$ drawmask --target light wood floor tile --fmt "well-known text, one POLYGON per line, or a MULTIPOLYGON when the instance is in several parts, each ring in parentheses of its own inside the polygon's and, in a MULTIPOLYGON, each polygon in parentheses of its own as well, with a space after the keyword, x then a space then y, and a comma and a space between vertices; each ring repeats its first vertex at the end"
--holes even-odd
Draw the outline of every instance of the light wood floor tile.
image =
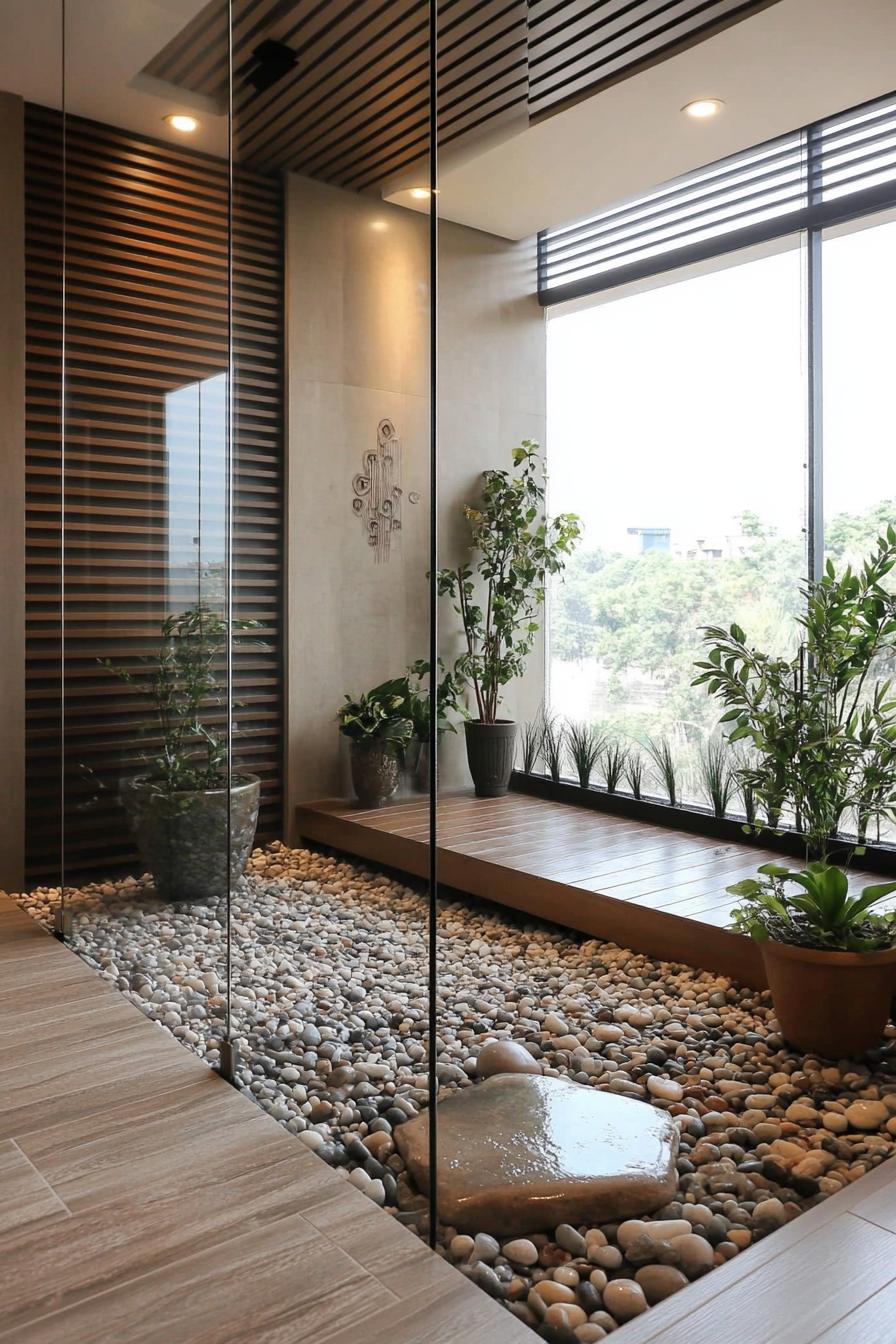
POLYGON ((853 1311, 845 1315, 816 1338, 816 1344, 893 1344, 896 1339, 896 1278, 887 1285, 872 1295, 853 1311))
POLYGON ((7 1140, 0 1142, 0 1235, 21 1229, 27 1225, 39 1224, 42 1236, 48 1220, 69 1218, 70 1214, 65 1205, 14 1142, 7 1140))
POLYGON ((0 1209, 16 1211, 0 1222, 0 1338, 7 1344, 308 1344, 339 1329, 356 1341, 377 1333, 382 1318, 391 1344, 417 1344, 421 1301, 437 1293, 462 1322, 476 1323, 471 1340, 528 1344, 528 1332, 255 1106, 107 986, 67 948, 43 934, 24 913, 0 896, 0 1209), (415 1304, 405 1323, 391 1315, 401 1293, 415 1304))

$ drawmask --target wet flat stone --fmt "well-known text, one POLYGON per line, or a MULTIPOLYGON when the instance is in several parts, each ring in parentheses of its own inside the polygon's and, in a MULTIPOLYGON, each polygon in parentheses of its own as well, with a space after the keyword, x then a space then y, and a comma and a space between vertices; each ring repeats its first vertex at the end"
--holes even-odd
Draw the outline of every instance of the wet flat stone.
MULTIPOLYGON (((666 1113, 648 1104, 559 1078, 500 1073, 441 1101, 438 1110, 439 1215, 442 1222, 461 1230, 487 1231, 497 1236, 516 1235, 571 1224, 610 1222, 651 1212, 669 1201, 676 1190, 677 1129, 666 1113)), ((419 1189, 428 1188, 428 1119, 422 1115, 395 1130, 395 1140, 419 1189)))

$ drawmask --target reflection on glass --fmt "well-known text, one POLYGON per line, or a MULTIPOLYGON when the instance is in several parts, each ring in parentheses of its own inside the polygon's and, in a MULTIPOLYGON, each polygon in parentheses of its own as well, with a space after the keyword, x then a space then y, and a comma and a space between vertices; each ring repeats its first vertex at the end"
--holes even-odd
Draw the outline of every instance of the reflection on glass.
POLYGON ((576 511, 585 525, 582 544, 553 590, 549 646, 550 705, 555 712, 581 724, 594 724, 609 746, 595 780, 632 792, 705 803, 706 753, 719 713, 702 688, 691 687, 703 624, 738 622, 761 647, 785 651, 805 569, 804 500, 804 389, 801 349, 801 253, 796 249, 751 260, 549 318, 548 331, 548 427, 551 509, 576 511))
POLYGON ((175 389, 165 394, 165 446, 167 458, 167 542, 168 608, 172 612, 196 601, 223 611, 225 603, 226 530, 226 451, 227 373, 222 373, 175 389))

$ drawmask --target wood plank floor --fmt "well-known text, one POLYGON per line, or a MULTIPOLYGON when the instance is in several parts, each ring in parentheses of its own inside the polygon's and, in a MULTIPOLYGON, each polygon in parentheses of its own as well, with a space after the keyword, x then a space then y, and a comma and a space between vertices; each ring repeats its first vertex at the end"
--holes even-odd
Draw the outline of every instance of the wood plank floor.
MULTIPOLYGON (((439 880, 449 886, 656 956, 722 972, 759 988, 766 983, 757 946, 726 929, 734 902, 725 886, 754 873, 758 865, 781 856, 751 844, 724 842, 518 793, 496 800, 475 798, 472 791, 442 795, 438 809, 439 880)), ((298 806, 295 827, 300 836, 421 877, 428 873, 428 799, 415 796, 371 811, 344 800, 324 800, 298 806)), ((853 885, 881 879, 855 872, 853 885)))
POLYGON ((98 975, 6 898, 0 895, 0 1336, 4 1344, 352 1344, 450 1344, 460 1338, 492 1344, 531 1344, 532 1333, 345 1181, 100 979, 98 975))
MULTIPOLYGON (((0 1340, 10 1344, 365 1344, 530 1344, 537 1337, 351 1187, 125 1000, 7 899, 0 895, 0 1291, 0 1340)), ((886 1344, 896 1342, 896 1161, 890 1161, 617 1332, 621 1344, 886 1344)))

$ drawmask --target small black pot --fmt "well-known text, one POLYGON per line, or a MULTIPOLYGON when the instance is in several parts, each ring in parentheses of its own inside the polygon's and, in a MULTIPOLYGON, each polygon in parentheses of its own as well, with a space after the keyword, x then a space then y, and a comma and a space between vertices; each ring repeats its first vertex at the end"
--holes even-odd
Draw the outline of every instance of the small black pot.
POLYGON ((464 723, 468 763, 478 797, 502 797, 507 793, 514 764, 518 726, 516 722, 503 720, 492 723, 484 723, 479 720, 468 720, 464 723))
POLYGON ((400 778, 400 751, 393 741, 375 741, 369 742, 351 741, 351 769, 353 786, 358 800, 364 808, 378 808, 384 806, 397 790, 400 778))

